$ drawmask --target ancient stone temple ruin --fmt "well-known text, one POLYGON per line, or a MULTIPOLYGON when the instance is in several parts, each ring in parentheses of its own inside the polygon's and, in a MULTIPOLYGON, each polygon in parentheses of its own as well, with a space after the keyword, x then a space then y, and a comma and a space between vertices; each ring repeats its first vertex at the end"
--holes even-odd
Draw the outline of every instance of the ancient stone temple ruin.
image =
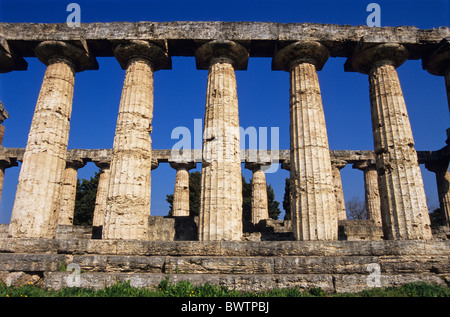
MULTIPOLYGON (((449 213, 450 209, 450 136, 440 149, 416 151, 401 85, 396 69, 409 60, 422 59, 424 72, 431 76, 441 76, 450 102, 450 30, 445 27, 424 31, 413 27, 384 27, 236 22, 134 22, 84 24, 73 29, 63 24, 0 23, 0 72, 27 70, 26 58, 37 57, 46 68, 25 148, 0 148, 1 184, 6 170, 22 162, 10 224, 2 225, 0 233, 0 279, 8 284, 31 282, 55 289, 70 286, 99 288, 127 279, 135 286, 154 286, 169 275, 172 282, 188 280, 194 283, 210 283, 245 290, 268 289, 280 287, 320 288, 330 292, 343 292, 422 281, 445 285, 450 271, 449 213), (207 78, 203 146, 202 152, 185 150, 178 156, 169 149, 152 149, 151 131, 153 118, 154 72, 172 67, 172 56, 195 56, 197 69, 208 70, 207 78), (235 72, 246 70, 249 58, 272 57, 272 70, 289 72, 290 149, 261 153, 240 148, 238 99, 235 72), (125 73, 113 149, 67 149, 75 79, 78 72, 98 69, 96 58, 114 56, 125 73), (346 57, 343 71, 360 72, 368 78, 374 145, 373 151, 333 151, 329 147, 318 74, 329 58, 346 57), (101 169, 92 228, 73 226, 77 170, 92 161, 101 169), (291 221, 271 220, 268 215, 265 169, 269 164, 279 164, 290 173, 291 221), (175 171, 173 213, 171 217, 151 216, 151 172, 161 164, 169 164, 175 171), (340 171, 346 164, 362 172, 368 220, 347 220, 340 171), (420 164, 436 174, 442 222, 440 228, 431 228, 420 164), (244 225, 242 218, 241 166, 252 171, 252 225, 244 225), (201 165, 201 204, 199 217, 189 216, 189 170, 201 165), (60 270, 71 265, 79 270, 72 271, 60 270)), ((1 106, 0 121, 8 119, 8 112, 1 106)), ((0 126, 2 140, 5 127, 0 126)))

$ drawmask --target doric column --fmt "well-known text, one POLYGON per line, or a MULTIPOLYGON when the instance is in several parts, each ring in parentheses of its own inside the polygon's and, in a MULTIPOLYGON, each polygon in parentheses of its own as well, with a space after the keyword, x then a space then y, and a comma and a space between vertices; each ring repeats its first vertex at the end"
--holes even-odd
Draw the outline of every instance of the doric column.
POLYGON ((437 162, 429 162, 425 163, 425 167, 436 174, 436 180, 439 199, 442 225, 446 226, 450 226, 450 184, 449 161, 439 161, 437 162))
POLYGON ((407 49, 403 46, 398 44, 362 44, 349 61, 353 69, 362 73, 369 75, 370 97, 374 143, 383 221, 384 238, 389 239, 432 239, 429 217, 424 188, 413 137, 406 106, 396 68, 406 60, 408 55, 407 49))
POLYGON ((322 69, 329 56, 327 48, 318 42, 296 42, 285 47, 275 54, 273 61, 273 69, 290 71, 290 171, 291 209, 294 235, 296 240, 336 240, 338 228, 335 203, 333 179, 326 126, 317 71, 322 69))
POLYGON ((251 205, 252 209, 251 218, 251 222, 256 225, 262 220, 269 218, 268 208, 268 204, 267 187, 265 173, 263 166, 271 165, 268 163, 251 162, 245 163, 245 168, 252 170, 252 198, 251 205))
POLYGON ((170 166, 176 170, 176 174, 174 190, 173 199, 173 211, 172 216, 189 216, 189 171, 197 166, 195 162, 170 162, 170 166))
MULTIPOLYGON (((0 201, 1 199, 2 191, 4 179, 4 175, 6 168, 8 168, 12 166, 17 166, 17 162, 12 163, 10 159, 5 158, 4 160, 0 160, 0 201)), ((8 118, 9 114, 6 110, 2 102, 0 102, 0 147, 2 147, 2 143, 4 135, 5 130, 5 126, 2 124, 4 120, 8 118)))
POLYGON ((6 110, 2 102, 0 100, 0 145, 1 147, 4 135, 5 130, 5 126, 2 124, 5 119, 9 118, 9 114, 6 110))
POLYGON ((97 161, 99 162, 94 162, 99 169, 100 174, 97 189, 94 211, 93 219, 92 224, 93 229, 92 232, 92 238, 96 239, 100 239, 102 236, 102 231, 104 223, 106 210, 106 204, 109 185, 110 175, 110 162, 97 161))
POLYGON ((6 169, 14 166, 18 166, 18 164, 16 160, 12 160, 9 158, 2 158, 4 159, 0 159, 0 201, 1 199, 5 173, 6 169))
POLYGON ((344 195, 340 170, 346 166, 347 162, 343 160, 331 160, 333 178, 334 188, 334 193, 336 202, 337 220, 347 220, 346 209, 344 195))
POLYGON ((382 226, 381 209, 380 197, 378 185, 378 177, 375 163, 369 160, 365 161, 359 162, 353 165, 353 168, 363 171, 364 175, 365 202, 367 214, 367 218, 374 220, 376 225, 382 226))
POLYGON ((160 47, 147 41, 130 41, 116 46, 114 50, 115 57, 126 72, 119 109, 113 148, 105 221, 103 229, 103 239, 123 239, 146 240, 148 236, 148 218, 150 214, 151 179, 152 150, 150 137, 153 112, 153 72, 162 68, 171 68, 171 60, 167 53, 160 47))
POLYGON ((75 72, 96 68, 86 50, 67 43, 56 41, 46 41, 38 45, 35 49, 36 55, 47 67, 37 102, 22 163, 9 230, 9 234, 13 237, 54 238, 57 224, 60 192, 66 161, 72 104, 75 72))
POLYGON ((208 69, 207 90, 205 112, 203 148, 201 202, 199 220, 199 240, 240 240, 243 234, 242 219, 242 186, 238 105, 236 86, 235 70, 246 69, 249 54, 245 48, 237 43, 229 41, 211 41, 198 48, 196 52, 197 69, 208 69))
POLYGON ((430 73, 437 76, 444 76, 446 89, 448 100, 449 112, 450 110, 450 38, 444 38, 440 43, 436 49, 430 54, 423 58, 423 68, 427 70, 430 73))
POLYGON ((64 171, 63 181, 61 187, 61 191, 59 211, 58 218, 58 225, 73 225, 75 204, 76 195, 77 179, 77 172, 79 168, 85 166, 85 162, 79 161, 66 161, 66 167, 64 171))

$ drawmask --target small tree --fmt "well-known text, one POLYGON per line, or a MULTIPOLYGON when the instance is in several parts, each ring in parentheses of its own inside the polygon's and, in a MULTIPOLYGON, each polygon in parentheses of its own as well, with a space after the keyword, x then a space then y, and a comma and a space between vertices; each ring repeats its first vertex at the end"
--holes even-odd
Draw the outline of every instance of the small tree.
POLYGON ((243 205, 242 203, 243 214, 242 216, 244 220, 251 221, 252 203, 252 186, 251 181, 247 182, 244 176, 242 176, 242 187, 243 205))
POLYGON ((290 199, 290 178, 286 178, 285 181, 285 192, 283 202, 283 208, 285 211, 285 215, 284 220, 291 220, 291 216, 290 199))
POLYGON ((198 216, 200 212, 201 189, 201 174, 198 170, 189 174, 189 207, 190 215, 193 216, 198 216))
POLYGON ((366 208, 365 203, 361 198, 355 196, 346 203, 346 206, 347 216, 349 220, 360 220, 367 219, 367 212, 366 208))
POLYGON ((77 179, 76 196, 74 214, 74 225, 92 225, 93 216, 95 207, 95 203, 98 185, 100 174, 99 170, 97 173, 96 171, 93 178, 92 176, 89 180, 83 179, 77 179))
POLYGON ((269 217, 275 220, 278 219, 279 215, 280 215, 281 211, 279 207, 280 203, 279 202, 275 200, 275 196, 274 191, 271 185, 269 185, 271 184, 267 185, 268 207, 268 211, 269 217))

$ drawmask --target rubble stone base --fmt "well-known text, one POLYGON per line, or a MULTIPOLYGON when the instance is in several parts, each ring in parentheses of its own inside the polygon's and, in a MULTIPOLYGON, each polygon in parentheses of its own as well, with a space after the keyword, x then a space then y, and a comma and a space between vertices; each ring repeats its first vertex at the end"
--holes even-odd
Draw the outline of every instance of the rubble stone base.
POLYGON ((0 238, 0 280, 9 285, 15 285, 31 283, 58 290, 64 287, 78 287, 99 289, 123 281, 129 281, 133 287, 155 287, 167 277, 171 283, 187 280, 195 285, 207 283, 245 291, 269 290, 276 288, 294 288, 307 289, 319 287, 328 292, 355 292, 374 287, 398 286, 407 283, 420 281, 440 285, 447 285, 447 278, 450 274, 450 240, 418 241, 254 241, 149 241, 123 240, 61 239, 24 239, 0 238))

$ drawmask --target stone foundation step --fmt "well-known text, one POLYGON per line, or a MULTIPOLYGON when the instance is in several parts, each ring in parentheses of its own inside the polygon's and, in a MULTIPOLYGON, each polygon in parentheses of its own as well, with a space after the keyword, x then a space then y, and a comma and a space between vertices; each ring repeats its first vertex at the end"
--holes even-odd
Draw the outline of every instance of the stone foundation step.
POLYGON ((0 253, 53 254, 61 254, 84 255, 90 254, 105 255, 129 255, 152 256, 250 256, 273 257, 296 256, 370 256, 393 255, 422 255, 426 256, 441 255, 450 256, 450 240, 432 240, 428 241, 416 240, 348 241, 166 241, 107 240, 73 239, 24 239, 0 238, 0 253))
POLYGON ((173 274, 151 273, 124 273, 96 272, 80 273, 78 276, 76 272, 46 272, 40 282, 44 287, 57 290, 67 287, 76 287, 96 289, 101 289, 122 282, 129 281, 131 286, 135 287, 156 289, 162 281, 168 279, 169 283, 175 284, 185 280, 195 286, 208 284, 248 292, 255 292, 286 288, 297 288, 301 290, 307 290, 319 287, 326 292, 335 293, 356 292, 375 287, 384 287, 399 286, 407 283, 420 282, 445 286, 447 282, 441 277, 434 274, 419 274, 415 273, 409 274, 404 273, 392 275, 381 274, 379 278, 366 274, 353 274, 349 275, 341 274, 245 274, 238 275, 234 274, 173 274))
POLYGON ((382 274, 421 273, 450 274, 450 263, 447 255, 423 256, 419 255, 415 256, 300 256, 272 257, 250 256, 241 257, 237 256, 132 256, 110 255, 73 255, 51 254, 0 254, 0 271, 51 272, 64 270, 72 264, 77 266, 84 272, 123 272, 172 274, 176 273, 197 274, 366 274, 372 265, 378 265, 382 274))
POLYGON ((28 281, 57 289, 71 283, 71 279, 76 277, 80 287, 100 288, 118 281, 130 280, 131 285, 152 287, 168 277, 174 282, 186 279, 199 284, 207 283, 250 291, 297 286, 301 288, 320 287, 327 291, 354 291, 374 284, 367 285, 367 278, 373 278, 376 285, 393 286, 416 281, 421 281, 445 285, 450 274, 450 241, 250 241, 244 242, 230 241, 224 242, 174 241, 168 242, 152 241, 100 240, 74 239, 6 239, 0 239, 0 280, 8 284, 24 284, 28 281))

